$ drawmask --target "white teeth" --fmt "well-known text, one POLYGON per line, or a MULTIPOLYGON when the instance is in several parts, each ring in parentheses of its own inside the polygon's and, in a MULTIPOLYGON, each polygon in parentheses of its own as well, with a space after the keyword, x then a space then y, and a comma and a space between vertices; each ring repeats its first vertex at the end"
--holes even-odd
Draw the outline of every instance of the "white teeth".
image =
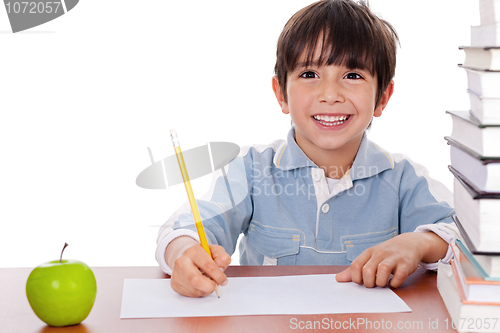
POLYGON ((313 118, 314 118, 319 122, 324 125, 329 126, 339 125, 345 122, 349 117, 350 116, 328 116, 318 115, 314 115, 313 118))

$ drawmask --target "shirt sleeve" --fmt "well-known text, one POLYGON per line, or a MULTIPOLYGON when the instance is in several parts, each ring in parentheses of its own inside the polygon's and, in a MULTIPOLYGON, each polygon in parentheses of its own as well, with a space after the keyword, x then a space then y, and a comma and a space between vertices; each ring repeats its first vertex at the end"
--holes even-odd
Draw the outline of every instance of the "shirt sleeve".
POLYGON ((399 190, 399 213, 400 229, 401 233, 409 232, 413 232, 418 226, 423 225, 441 223, 453 223, 453 219, 454 209, 452 208, 453 202, 453 195, 451 191, 440 182, 430 177, 426 168, 412 161, 404 155, 400 155, 395 162, 404 169, 400 175, 399 190))
MULTIPOLYGON (((251 172, 250 163, 245 157, 237 157, 223 169, 214 173, 212 184, 207 194, 197 202, 208 243, 223 246, 226 252, 230 255, 234 252, 239 235, 247 229, 253 210, 251 199, 249 178, 247 172, 251 172)), ((165 260, 164 256, 166 248, 171 241, 180 236, 187 235, 199 240, 190 206, 186 203, 170 217, 168 221, 160 228, 157 240, 156 259, 163 271, 169 275, 172 271, 165 260)))
MULTIPOLYGON (((433 224, 422 225, 416 228, 415 232, 433 232, 449 244, 447 252, 444 258, 440 259, 443 263, 448 264, 453 257, 453 252, 451 246, 459 236, 459 231, 454 223, 439 223, 433 224)), ((429 270, 437 270, 438 262, 434 263, 427 263, 421 262, 420 265, 422 267, 429 270)))
MULTIPOLYGON (((400 184, 400 220, 402 232, 433 232, 449 244, 455 241, 458 235, 458 230, 453 222, 453 193, 445 186, 440 182, 430 177, 426 168, 421 165, 414 162, 405 156, 404 159, 401 154, 398 158, 405 163, 405 167, 400 184)), ((447 264, 453 255, 450 245, 446 254, 441 260, 447 264)), ((421 262, 420 265, 425 268, 433 270, 437 269, 437 263, 425 263, 421 262)))

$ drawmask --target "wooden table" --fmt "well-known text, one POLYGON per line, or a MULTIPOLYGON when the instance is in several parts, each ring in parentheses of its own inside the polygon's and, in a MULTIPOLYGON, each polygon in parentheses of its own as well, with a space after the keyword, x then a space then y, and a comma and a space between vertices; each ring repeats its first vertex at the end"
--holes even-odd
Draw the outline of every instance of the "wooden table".
MULTIPOLYGON (((81 324, 69 327, 59 328, 49 327, 36 317, 30 307, 25 294, 25 283, 32 268, 12 268, 0 269, 0 333, 29 333, 70 332, 107 333, 202 332, 215 332, 219 333, 230 332, 282 332, 295 331, 318 332, 333 331, 336 325, 338 332, 455 332, 451 328, 451 320, 436 287, 436 273, 419 270, 409 277, 401 287, 394 290, 413 310, 409 313, 293 315, 235 316, 227 317, 165 318, 153 319, 120 319, 121 302, 124 278, 168 278, 158 267, 94 267, 93 271, 96 277, 98 291, 94 306, 90 314, 81 324), (306 329, 308 324, 312 328, 316 320, 316 329, 306 329)), ((345 267, 339 266, 230 266, 225 273, 230 277, 251 276, 273 276, 338 273, 345 267)))

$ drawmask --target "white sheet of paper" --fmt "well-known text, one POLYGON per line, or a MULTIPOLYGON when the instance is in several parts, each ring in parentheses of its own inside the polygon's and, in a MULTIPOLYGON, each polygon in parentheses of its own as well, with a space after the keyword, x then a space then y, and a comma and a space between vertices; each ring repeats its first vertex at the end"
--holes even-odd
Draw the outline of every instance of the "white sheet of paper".
POLYGON ((227 286, 221 288, 221 299, 217 297, 215 293, 202 298, 190 298, 182 296, 173 291, 170 285, 170 279, 125 279, 122 299, 121 318, 193 317, 208 316, 255 315, 286 314, 318 314, 412 312, 406 303, 389 288, 368 288, 352 283, 337 283, 334 274, 321 274, 317 275, 309 275, 274 277, 231 277, 227 286))
POLYGON ((389 288, 368 288, 352 283, 337 283, 334 273, 314 275, 286 276, 282 277, 231 277, 227 286, 221 288, 221 299, 217 297, 215 293, 202 298, 190 298, 182 296, 173 291, 170 285, 170 279, 125 279, 122 299, 121 318, 193 317, 208 316, 255 315, 286 314, 318 314, 412 312, 406 303, 389 288))

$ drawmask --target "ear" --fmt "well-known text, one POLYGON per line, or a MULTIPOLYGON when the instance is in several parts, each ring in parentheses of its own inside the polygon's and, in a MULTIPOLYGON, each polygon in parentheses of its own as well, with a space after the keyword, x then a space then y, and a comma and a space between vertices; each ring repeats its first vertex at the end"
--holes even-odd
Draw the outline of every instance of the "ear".
POLYGON ((277 76, 273 76, 272 81, 272 88, 278 102, 284 114, 288 114, 289 113, 287 104, 285 101, 283 92, 280 85, 279 86, 278 78, 277 76))
POLYGON ((382 95, 378 105, 375 109, 374 112, 374 117, 379 117, 382 115, 382 111, 384 110, 388 103, 394 91, 394 80, 393 82, 392 79, 387 88, 382 95))

